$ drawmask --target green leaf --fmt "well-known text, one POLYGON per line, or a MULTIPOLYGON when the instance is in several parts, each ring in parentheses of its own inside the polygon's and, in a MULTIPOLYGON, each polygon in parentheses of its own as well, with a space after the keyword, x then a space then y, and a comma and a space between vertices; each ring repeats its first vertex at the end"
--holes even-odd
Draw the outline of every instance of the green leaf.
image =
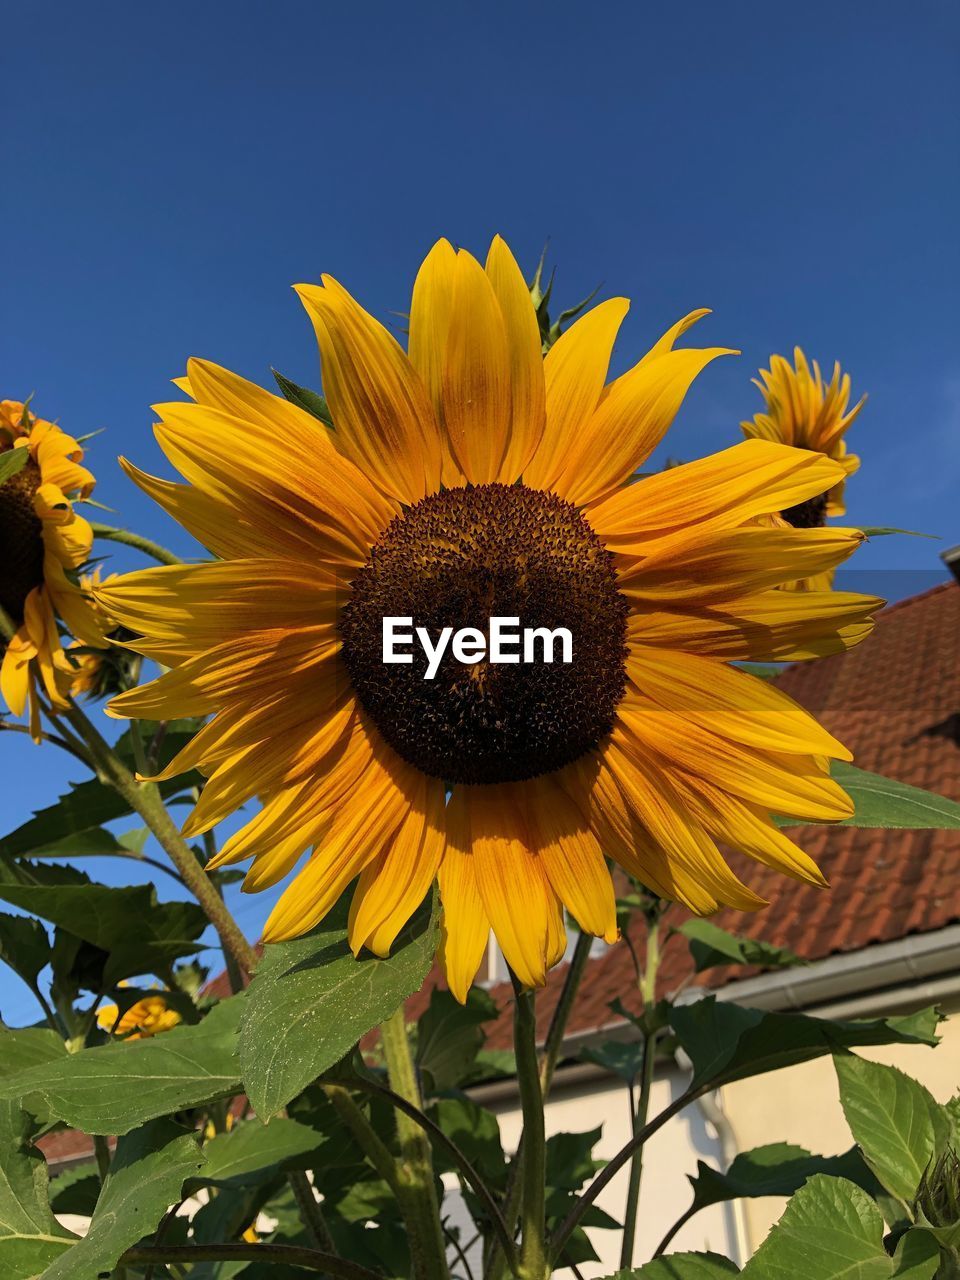
POLYGON ((595 1063, 618 1077, 628 1084, 633 1084, 642 1069, 644 1054, 644 1041, 611 1041, 594 1046, 586 1047, 581 1050, 580 1056, 583 1060, 595 1063))
POLYGON ((728 1280, 728 1276, 740 1274, 739 1268, 729 1259, 713 1253, 678 1253, 659 1258, 639 1268, 618 1272, 606 1280, 728 1280))
POLYGON ((460 1086, 469 1074, 486 1039, 483 1024, 496 1018, 499 1010, 489 993, 478 987, 471 987, 466 1004, 461 1005, 449 991, 437 987, 432 991, 428 1007, 418 1020, 416 1061, 422 1075, 424 1088, 427 1093, 438 1093, 460 1086))
POLYGON ((13 448, 0 453, 0 487, 17 475, 25 466, 30 457, 28 448, 13 448))
POLYGON ((607 1162, 592 1158, 592 1152, 602 1133, 602 1126, 592 1130, 576 1133, 565 1132, 553 1135, 546 1142, 545 1157, 547 1186, 575 1192, 607 1162))
POLYGON ((30 917, 0 913, 0 958, 31 986, 35 984, 39 974, 50 961, 51 950, 48 935, 40 922, 30 917))
POLYGON ((940 535, 936 535, 890 527, 879 527, 847 526, 857 529, 867 537, 871 537, 891 535, 898 535, 915 536, 935 540, 940 540, 940 535))
POLYGON ((724 1174, 699 1160, 697 1176, 689 1178, 694 1192, 694 1207, 698 1209, 717 1203, 742 1198, 756 1198, 793 1195, 812 1175, 821 1174, 846 1178, 870 1193, 876 1185, 856 1147, 842 1155, 830 1157, 815 1155, 801 1147, 781 1142, 760 1147, 738 1154, 724 1174))
POLYGON ((839 824, 859 828, 929 829, 960 830, 960 804, 937 794, 862 770, 844 762, 832 762, 831 775, 849 794, 855 805, 854 816, 839 824))
POLYGON ((691 918, 671 931, 683 935, 688 941, 690 953, 695 963, 695 971, 699 973, 716 966, 733 963, 771 968, 785 968, 807 963, 792 951, 762 941, 735 936, 705 918, 691 918))
POLYGON ((909 1206, 915 1197, 928 1165, 949 1134, 947 1117, 923 1085, 899 1070, 848 1054, 833 1056, 840 1088, 840 1099, 848 1125, 868 1164, 885 1188, 905 1206, 909 1206))
POLYGON ((264 1171, 310 1168, 317 1160, 323 1147, 331 1142, 329 1137, 291 1119, 280 1117, 265 1125, 255 1118, 235 1124, 232 1129, 213 1138, 204 1148, 206 1160, 202 1173, 202 1184, 242 1183, 248 1180, 257 1181, 264 1171))
POLYGON ((49 1204, 47 1167, 43 1156, 30 1142, 32 1122, 16 1101, 0 1101, 0 1274, 6 1280, 31 1280, 74 1244, 77 1238, 58 1223, 49 1204))
POLYGON ((273 1115, 310 1082, 341 1060, 364 1034, 395 1011, 404 999, 420 988, 433 961, 437 943, 437 915, 425 908, 401 931, 387 960, 369 956, 356 959, 350 951, 342 910, 302 938, 268 947, 262 964, 248 989, 240 1039, 240 1055, 244 1085, 256 1111, 264 1120, 273 1115))
POLYGON ((40 1065, 60 1060, 67 1056, 67 1049, 61 1036, 51 1029, 35 1027, 12 1030, 0 1025, 0 1079, 40 1065))
POLYGON ((92 1217, 100 1191, 100 1180, 97 1173, 91 1171, 92 1166, 88 1161, 56 1175, 50 1185, 50 1203, 55 1213, 60 1215, 71 1214, 84 1217, 92 1217))
POLYGON ((0 898, 53 923, 109 954, 102 977, 106 986, 112 986, 122 979, 139 974, 161 971, 175 959, 201 949, 198 940, 209 922, 197 903, 185 901, 158 903, 155 887, 151 884, 111 887, 87 881, 77 884, 26 884, 0 883, 0 898))
POLYGON ((742 1271, 744 1280, 864 1280, 886 1280, 895 1276, 902 1280, 932 1280, 939 1262, 937 1243, 923 1233, 908 1232, 895 1259, 888 1256, 883 1247, 883 1219, 872 1199, 861 1189, 845 1179, 816 1175, 792 1198, 778 1223, 742 1271))
POLYGON ((153 1037, 134 1041, 123 1041, 86 1049, 0 1079, 0 1097, 22 1098, 28 1110, 40 1105, 51 1116, 92 1135, 123 1135, 143 1122, 236 1093, 240 1088, 235 1057, 236 1029, 244 998, 239 995, 221 1002, 197 1026, 182 1025, 153 1037))
POLYGON ((670 1007, 669 1022, 694 1066, 693 1087, 726 1083, 806 1061, 853 1046, 901 1043, 936 1045, 935 1031, 941 1015, 933 1008, 904 1016, 860 1021, 833 1021, 797 1014, 772 1012, 744 1007, 709 996, 688 1004, 670 1007))
POLYGON ((284 398, 300 407, 321 421, 329 428, 333 428, 334 424, 327 402, 321 394, 300 386, 280 373, 275 369, 271 369, 273 375, 284 398))
MULTIPOLYGON (((75 784, 55 804, 37 811, 31 819, 0 839, 0 857, 24 856, 42 852, 48 847, 62 847, 62 842, 83 833, 89 833, 106 823, 129 815, 133 812, 127 802, 111 787, 94 779, 75 784)), ((191 774, 157 784, 163 797, 168 798, 178 794, 191 785, 191 774)), ((108 847, 115 847, 117 842, 113 839, 108 847)))
POLYGON ((193 1135, 171 1121, 166 1119, 155 1121, 119 1139, 113 1158, 86 1235, 44 1272, 43 1280, 77 1280, 81 1277, 109 1275, 124 1251, 153 1231, 171 1204, 178 1200, 185 1180, 201 1168, 204 1158, 193 1135))
MULTIPOLYGON (((464 1153, 492 1189, 503 1191, 506 1185, 507 1168, 502 1145, 498 1120, 494 1113, 482 1107, 466 1095, 438 1099, 429 1107, 429 1114, 443 1131, 464 1153)), ((437 1172, 455 1171, 457 1167, 444 1146, 438 1144, 435 1148, 434 1159, 437 1172)))

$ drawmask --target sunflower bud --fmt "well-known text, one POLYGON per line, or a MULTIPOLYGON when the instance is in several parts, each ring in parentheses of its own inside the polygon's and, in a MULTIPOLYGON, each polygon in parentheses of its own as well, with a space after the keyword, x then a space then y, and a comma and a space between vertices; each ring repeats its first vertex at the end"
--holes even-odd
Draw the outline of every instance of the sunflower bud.
POLYGON ((960 1155, 954 1146, 948 1146, 941 1156, 927 1169, 919 1189, 915 1205, 917 1217, 923 1216, 930 1225, 937 1228, 948 1228, 960 1225, 960 1155))

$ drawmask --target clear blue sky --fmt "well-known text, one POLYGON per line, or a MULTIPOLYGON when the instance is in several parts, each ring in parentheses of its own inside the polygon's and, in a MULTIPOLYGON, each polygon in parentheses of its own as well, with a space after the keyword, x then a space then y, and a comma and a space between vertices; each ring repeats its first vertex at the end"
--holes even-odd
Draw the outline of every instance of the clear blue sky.
MULTIPOLYGON (((960 540, 960 351, 955 300, 959 293, 960 10, 952 0, 848 0, 789 6, 750 0, 668 6, 639 3, 289 3, 50 4, 41 2, 7 8, 2 102, 4 298, 0 328, 5 397, 36 392, 36 408, 77 434, 106 426, 91 451, 101 501, 186 555, 191 545, 162 514, 146 510, 115 464, 117 452, 160 469, 149 410, 194 353, 266 382, 270 364, 314 386, 318 375, 313 334, 289 285, 330 271, 381 317, 406 308, 417 263, 440 234, 482 252, 498 230, 530 267, 549 236, 560 301, 574 301, 598 284, 634 300, 617 349, 621 368, 678 316, 699 305, 714 308, 695 340, 742 348, 743 356, 713 364, 688 399, 665 451, 691 459, 739 440, 738 422, 759 407, 750 379, 773 350, 788 353, 796 342, 828 365, 838 357, 870 400, 850 437, 865 466, 849 487, 849 522, 927 530, 944 541, 879 538, 858 557, 895 598, 944 577, 937 550, 960 540)), ((52 798, 71 771, 47 748, 41 759, 23 739, 0 735, 3 830, 52 798)), ((1 977, 4 1016, 32 1013, 1 977)), ((255 934, 266 902, 245 898, 240 918, 255 934)))

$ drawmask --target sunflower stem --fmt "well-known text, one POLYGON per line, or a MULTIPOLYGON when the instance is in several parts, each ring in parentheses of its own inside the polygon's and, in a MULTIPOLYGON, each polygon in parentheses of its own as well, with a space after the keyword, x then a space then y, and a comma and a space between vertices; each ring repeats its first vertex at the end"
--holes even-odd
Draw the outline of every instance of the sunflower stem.
POLYGON ((296 1201, 302 1222, 316 1247, 331 1254, 337 1252, 325 1218, 307 1173, 302 1170, 292 1170, 287 1173, 287 1180, 296 1201))
POLYGON ((173 863, 185 885, 194 895, 217 932, 224 950, 232 954, 241 968, 249 974, 256 968, 257 954, 248 942, 194 853, 180 834, 170 817, 154 783, 139 783, 125 764, 79 707, 72 701, 64 715, 87 747, 100 780, 113 787, 143 819, 173 863))
POLYGON ((179 565, 184 563, 183 559, 168 550, 157 542, 127 530, 96 522, 91 522, 91 527, 95 536, 130 546, 164 565, 179 565))
MULTIPOLYGON (((625 1271, 632 1266, 633 1260, 643 1167, 644 1142, 640 1140, 631 1155, 621 1249, 620 1268, 625 1271)), ((647 913, 646 959, 639 982, 645 1013, 651 1009, 656 1000, 656 986, 660 960, 659 932, 660 928, 660 912, 659 907, 647 913)), ((643 1051, 640 1095, 632 1117, 632 1131, 635 1137, 642 1134, 647 1122, 656 1056, 657 1031, 649 1024, 642 1041, 643 1051)))
MULTIPOLYGON (((566 1029, 585 970, 593 940, 592 936, 581 932, 578 936, 566 973, 562 989, 549 1026, 540 1065, 540 1078, 542 1099, 545 1106, 551 1088, 554 1072, 564 1040, 566 1029)), ((523 1136, 513 1157, 504 1198, 504 1218, 511 1233, 515 1231, 520 1210, 521 1178, 523 1159, 523 1136)), ((501 1280, 505 1259, 494 1243, 487 1261, 484 1273, 485 1280, 501 1280)))
POLYGON ((535 998, 533 991, 524 990, 515 976, 511 974, 515 993, 514 1016, 514 1040, 523 1125, 522 1137, 523 1149, 521 1184, 521 1239, 519 1280, 546 1280, 550 1273, 547 1263, 545 1245, 545 1182, 546 1174, 544 1105, 536 1043, 535 998))
POLYGON ((345 1086, 333 1084, 322 1084, 323 1091, 337 1112, 380 1176, 390 1187, 399 1200, 401 1193, 399 1175, 396 1162, 388 1147, 384 1144, 360 1108, 353 1099, 345 1086))
MULTIPOLYGON (((420 1280, 442 1280, 449 1275, 438 1202, 430 1141, 421 1126, 405 1112, 397 1110, 396 1119, 401 1155, 399 1174, 402 1192, 401 1207, 406 1206, 415 1276, 420 1280)), ((393 1092, 417 1108, 422 1110, 422 1101, 405 1021, 405 1012, 402 1004, 380 1027, 390 1086, 393 1092)))

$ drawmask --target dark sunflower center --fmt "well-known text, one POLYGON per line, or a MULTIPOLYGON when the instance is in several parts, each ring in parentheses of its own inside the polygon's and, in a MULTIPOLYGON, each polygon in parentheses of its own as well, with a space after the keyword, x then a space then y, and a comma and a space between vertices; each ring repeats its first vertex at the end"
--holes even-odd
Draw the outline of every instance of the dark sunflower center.
POLYGON ((581 756, 609 732, 625 686, 624 664, 627 602, 617 589, 612 559, 580 512, 554 495, 519 485, 488 484, 444 491, 422 500, 388 526, 353 582, 351 597, 340 618, 343 653, 357 697, 392 747, 407 761, 428 774, 453 783, 493 783, 525 779, 557 769, 581 756), (426 649, 416 636, 404 648, 412 657, 410 664, 384 664, 384 617, 412 618, 412 628, 424 627, 434 649, 444 629, 476 628, 486 640, 486 657, 467 665, 449 642, 431 680, 425 678, 429 667, 426 649), (554 643, 553 662, 545 661, 546 642, 535 638, 528 647, 532 661, 524 661, 524 640, 510 647, 520 662, 492 661, 490 645, 490 618, 518 619, 517 633, 569 631, 571 661, 564 662, 561 642, 554 643))
POLYGON ((42 584, 44 551, 41 522, 34 511, 33 498, 41 482, 40 468, 31 458, 18 473, 0 486, 0 603, 14 622, 21 623, 26 599, 31 589, 42 584))
POLYGON ((827 501, 827 494, 820 494, 783 511, 781 516, 787 523, 796 528, 818 528, 824 526, 826 521, 827 501))

